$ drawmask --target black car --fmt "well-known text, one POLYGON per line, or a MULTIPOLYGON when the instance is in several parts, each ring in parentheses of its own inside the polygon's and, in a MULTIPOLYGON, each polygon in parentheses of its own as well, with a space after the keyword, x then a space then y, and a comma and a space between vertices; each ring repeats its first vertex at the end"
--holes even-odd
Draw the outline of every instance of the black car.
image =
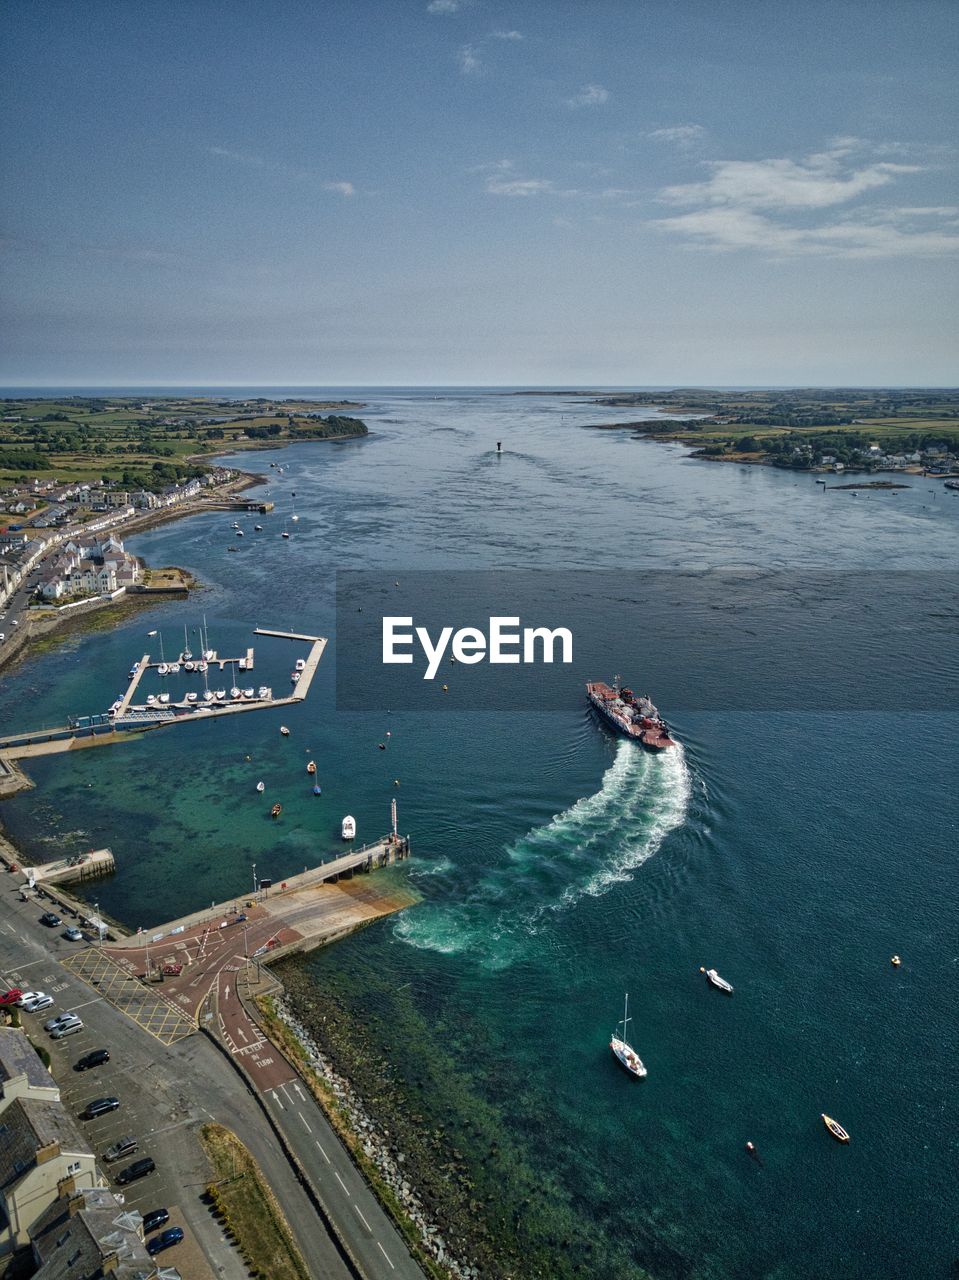
POLYGON ((121 1171, 117 1176, 116 1180, 118 1184, 125 1185, 141 1178, 155 1171, 156 1166, 152 1158, 146 1157, 134 1162, 121 1171))
POLYGON ((74 1070, 80 1072, 102 1065, 110 1061, 110 1054, 108 1050, 104 1049, 100 1049, 90 1052, 80 1058, 74 1066, 74 1070))
POLYGON ((88 1119, 92 1119, 109 1113, 119 1108, 120 1104, 120 1100, 115 1097, 105 1097, 90 1102, 85 1109, 83 1113, 83 1118, 88 1119))
POLYGON ((144 1215, 143 1222, 143 1229, 145 1233, 149 1233, 155 1230, 169 1221, 169 1211, 165 1208, 158 1208, 144 1215))
POLYGON ((152 1256, 184 1240, 184 1230, 179 1226, 169 1228, 150 1240, 147 1244, 147 1252, 152 1256))
POLYGON ((52 912, 45 912, 40 918, 40 923, 51 928, 58 927, 63 923, 61 917, 52 912))

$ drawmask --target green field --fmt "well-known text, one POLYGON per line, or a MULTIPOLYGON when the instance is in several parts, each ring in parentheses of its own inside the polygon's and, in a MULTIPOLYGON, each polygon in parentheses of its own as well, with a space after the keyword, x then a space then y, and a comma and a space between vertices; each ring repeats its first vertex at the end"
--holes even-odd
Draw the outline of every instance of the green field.
POLYGON ((242 402, 205 398, 137 400, 80 397, 63 400, 0 400, 0 486, 37 479, 98 483, 115 481, 130 487, 156 488, 201 472, 194 459, 229 449, 254 448, 272 444, 366 434, 365 424, 343 412, 360 406, 307 402, 242 402), (309 413, 326 415, 321 418, 308 418, 309 413))

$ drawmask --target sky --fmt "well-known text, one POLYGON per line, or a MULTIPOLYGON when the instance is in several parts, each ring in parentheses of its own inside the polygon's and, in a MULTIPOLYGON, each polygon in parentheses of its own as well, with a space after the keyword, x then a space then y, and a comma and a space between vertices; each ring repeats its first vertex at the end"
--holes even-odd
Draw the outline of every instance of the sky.
POLYGON ((3 0, 0 4, 0 383, 7 385, 956 385, 959 218, 957 117, 959 8, 952 0, 810 0, 787 5, 758 0, 299 0, 3 0))

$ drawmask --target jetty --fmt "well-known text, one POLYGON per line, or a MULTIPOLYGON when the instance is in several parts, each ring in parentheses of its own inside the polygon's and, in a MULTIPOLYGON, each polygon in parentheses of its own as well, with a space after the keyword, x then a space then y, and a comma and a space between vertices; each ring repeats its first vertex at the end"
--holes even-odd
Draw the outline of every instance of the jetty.
POLYGON ((115 873, 115 857, 109 847, 63 858, 47 863, 31 866, 24 869, 29 885, 79 883, 115 873))

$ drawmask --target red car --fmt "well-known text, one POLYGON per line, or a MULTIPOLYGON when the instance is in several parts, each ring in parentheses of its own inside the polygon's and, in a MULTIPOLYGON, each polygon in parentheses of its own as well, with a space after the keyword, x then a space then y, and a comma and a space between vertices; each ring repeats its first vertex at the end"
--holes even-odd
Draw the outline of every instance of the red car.
POLYGON ((21 999, 23 992, 19 989, 13 988, 0 995, 0 1006, 12 1005, 21 999))

